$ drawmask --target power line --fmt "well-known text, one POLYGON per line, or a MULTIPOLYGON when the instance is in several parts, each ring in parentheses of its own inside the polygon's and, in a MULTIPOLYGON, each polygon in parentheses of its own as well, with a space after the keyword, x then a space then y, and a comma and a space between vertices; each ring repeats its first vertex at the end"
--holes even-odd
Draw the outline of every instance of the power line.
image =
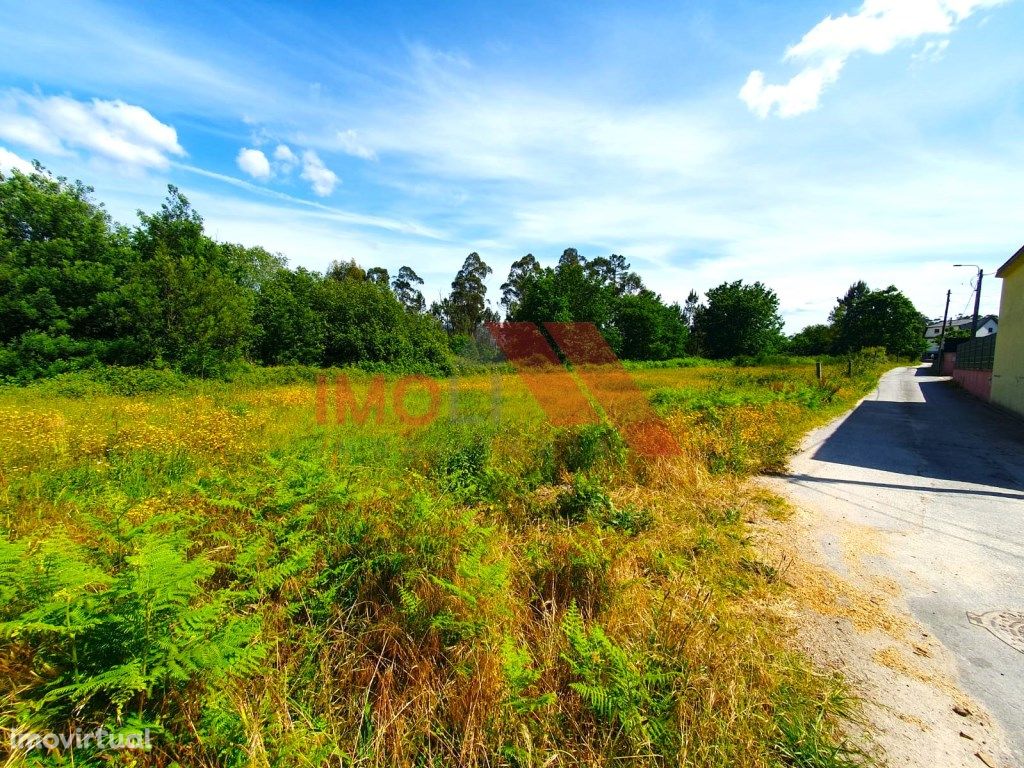
POLYGON ((973 299, 973 293, 968 295, 968 297, 962 310, 957 317, 963 317, 966 313, 973 299))

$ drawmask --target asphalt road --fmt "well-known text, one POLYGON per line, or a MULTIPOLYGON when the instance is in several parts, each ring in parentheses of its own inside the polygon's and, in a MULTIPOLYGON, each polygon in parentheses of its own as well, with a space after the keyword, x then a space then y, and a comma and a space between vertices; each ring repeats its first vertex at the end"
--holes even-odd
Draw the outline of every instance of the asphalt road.
POLYGON ((946 378, 930 376, 924 367, 898 369, 885 375, 877 389, 845 418, 811 434, 786 477, 791 497, 845 520, 885 531, 894 551, 872 563, 902 585, 910 611, 955 655, 962 688, 984 704, 1005 729, 1020 762, 1024 765, 1024 472, 1024 423, 1001 413, 951 386, 946 378), (1018 645, 1019 651, 985 627, 988 623, 1018 645))

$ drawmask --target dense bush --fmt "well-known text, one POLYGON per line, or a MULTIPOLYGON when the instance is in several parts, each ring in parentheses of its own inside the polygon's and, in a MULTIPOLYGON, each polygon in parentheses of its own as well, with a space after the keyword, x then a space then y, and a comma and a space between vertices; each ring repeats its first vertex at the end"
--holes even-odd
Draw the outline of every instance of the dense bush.
POLYGON ((326 328, 322 361, 325 365, 343 365, 364 362, 376 362, 392 364, 426 364, 450 370, 451 358, 444 332, 432 317, 407 312, 389 290, 370 281, 351 279, 340 280, 326 279, 319 287, 316 300, 326 328))
POLYGON ((66 397, 86 397, 105 394, 132 396, 150 393, 166 393, 187 391, 190 379, 171 370, 114 366, 100 366, 83 371, 59 375, 38 385, 37 389, 66 397))
POLYGON ((730 361, 717 361, 704 358, 687 356, 689 357, 680 357, 663 360, 647 361, 624 361, 624 367, 628 370, 669 369, 680 368, 691 368, 706 367, 718 365, 727 365, 730 361))
POLYGON ((565 428, 557 432, 553 441, 555 468, 573 473, 590 471, 601 466, 620 466, 624 463, 626 455, 626 445, 620 434, 613 426, 606 424, 588 424, 579 426, 565 428))

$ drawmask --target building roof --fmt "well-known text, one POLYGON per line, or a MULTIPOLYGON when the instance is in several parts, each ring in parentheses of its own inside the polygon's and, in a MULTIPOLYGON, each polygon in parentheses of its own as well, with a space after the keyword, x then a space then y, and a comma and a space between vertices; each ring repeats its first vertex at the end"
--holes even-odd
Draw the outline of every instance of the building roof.
MULTIPOLYGON (((963 317, 951 318, 947 321, 947 327, 955 327, 971 325, 973 321, 973 315, 961 316, 963 317)), ((985 315, 979 315, 978 323, 979 327, 990 320, 998 322, 998 315, 990 314, 985 315)), ((936 320, 929 323, 927 327, 941 328, 942 324, 942 320, 936 320)))
POLYGON ((1007 271, 1014 265, 1018 263, 1024 263, 1024 247, 1023 247, 1015 253, 1010 259, 997 270, 996 277, 1004 277, 1007 271))

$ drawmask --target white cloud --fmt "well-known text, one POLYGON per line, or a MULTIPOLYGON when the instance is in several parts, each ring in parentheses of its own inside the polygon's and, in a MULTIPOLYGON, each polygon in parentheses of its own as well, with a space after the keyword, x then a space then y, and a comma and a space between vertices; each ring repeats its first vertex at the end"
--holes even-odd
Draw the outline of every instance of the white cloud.
POLYGON ((808 67, 795 76, 785 85, 766 84, 764 73, 756 70, 751 72, 739 95, 751 111, 763 118, 769 117, 774 107, 780 117, 791 117, 816 109, 821 95, 826 86, 832 84, 837 80, 844 63, 842 59, 828 59, 818 66, 808 67))
POLYGON ((263 152, 259 150, 250 148, 241 148, 236 158, 236 163, 243 172, 256 179, 265 180, 270 178, 271 174, 271 169, 269 160, 263 152))
POLYGON ((289 174, 298 163, 299 159, 291 149, 290 147, 284 144, 278 144, 273 153, 273 157, 278 170, 285 175, 289 174))
POLYGON ((0 172, 8 173, 12 170, 17 170, 29 175, 34 170, 31 163, 3 147, 0 147, 0 172))
POLYGON ((360 141, 358 132, 352 129, 344 131, 338 131, 337 138, 340 149, 347 154, 367 160, 375 160, 377 156, 375 151, 360 141))
POLYGON ((806 34, 802 40, 787 51, 786 59, 807 59, 818 56, 844 58, 861 51, 875 54, 884 54, 903 43, 913 41, 924 35, 950 35, 957 25, 977 11, 1003 4, 1010 0, 866 0, 855 15, 845 14, 837 18, 829 16, 806 34))
MULTIPOLYGON (((857 53, 886 54, 902 44, 930 35, 949 36, 962 21, 977 11, 1006 3, 1011 0, 865 0, 857 12, 836 17, 828 16, 785 52, 785 61, 806 61, 804 69, 784 85, 767 84, 763 72, 754 70, 738 94, 751 111, 764 119, 774 112, 781 117, 792 117, 817 109, 822 92, 837 80, 840 72, 850 57, 857 53)), ((947 41, 929 41, 923 53, 941 55, 947 41)))
POLYGON ((326 167, 315 151, 307 149, 303 154, 303 169, 301 173, 301 178, 309 182, 314 193, 321 197, 330 195, 339 181, 338 176, 332 171, 326 167))
POLYGON ((169 155, 181 156, 186 153, 178 142, 175 128, 159 121, 145 109, 119 100, 109 101, 94 99, 90 102, 82 102, 66 96, 34 96, 18 91, 9 91, 4 99, 4 117, 0 118, 0 137, 44 153, 66 154, 70 148, 80 149, 120 164, 139 167, 166 168, 170 162, 169 155))
POLYGON ((246 147, 241 149, 236 158, 236 164, 245 173, 256 180, 266 180, 275 175, 280 178, 289 176, 301 163, 301 178, 310 183, 313 192, 320 197, 325 197, 331 194, 340 181, 337 175, 327 167, 317 153, 311 149, 303 151, 300 158, 288 145, 282 143, 277 145, 271 154, 273 161, 261 150, 246 147))
POLYGON ((176 131, 172 126, 162 123, 146 110, 139 106, 127 104, 120 100, 108 101, 93 99, 92 104, 93 111, 100 120, 106 123, 108 129, 121 135, 127 139, 148 145, 173 154, 182 155, 184 151, 178 142, 176 131))
POLYGON ((17 109, 15 99, 4 99, 0 111, 0 136, 8 141, 45 154, 62 155, 67 153, 61 143, 43 123, 33 117, 18 114, 13 110, 17 109))

